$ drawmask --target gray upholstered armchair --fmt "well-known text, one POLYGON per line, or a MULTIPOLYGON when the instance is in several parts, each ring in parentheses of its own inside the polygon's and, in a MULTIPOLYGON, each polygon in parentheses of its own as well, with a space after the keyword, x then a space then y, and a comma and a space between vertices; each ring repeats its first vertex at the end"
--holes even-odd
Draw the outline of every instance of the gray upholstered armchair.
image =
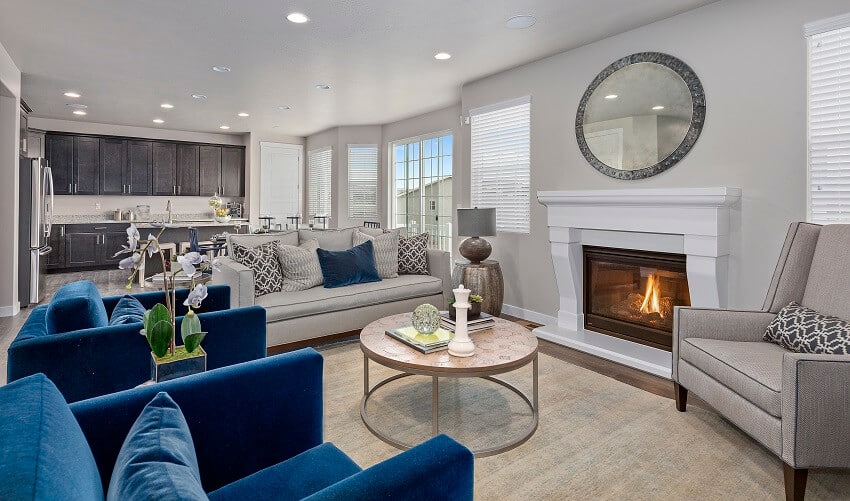
POLYGON ((850 468, 850 355, 817 355, 793 353, 777 345, 762 340, 766 328, 778 311, 793 301, 826 314, 850 320, 850 225, 821 226, 795 222, 789 229, 762 311, 733 311, 682 307, 677 309, 674 322, 673 371, 677 410, 685 412, 688 390, 692 391, 732 422, 783 460, 786 499, 803 500, 808 468, 850 468))

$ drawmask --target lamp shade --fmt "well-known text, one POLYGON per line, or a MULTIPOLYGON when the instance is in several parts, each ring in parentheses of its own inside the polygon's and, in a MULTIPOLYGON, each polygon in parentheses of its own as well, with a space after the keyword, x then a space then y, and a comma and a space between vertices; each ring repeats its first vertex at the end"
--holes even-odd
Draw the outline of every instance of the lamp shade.
POLYGON ((496 235, 496 208, 459 208, 457 211, 457 220, 458 236, 465 236, 476 237, 485 236, 492 236, 496 235))

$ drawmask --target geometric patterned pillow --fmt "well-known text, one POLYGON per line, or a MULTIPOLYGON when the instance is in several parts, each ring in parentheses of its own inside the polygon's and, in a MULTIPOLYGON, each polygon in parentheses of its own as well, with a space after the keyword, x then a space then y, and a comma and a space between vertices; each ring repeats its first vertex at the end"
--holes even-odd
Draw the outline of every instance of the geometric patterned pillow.
POLYGON ((396 232, 388 232, 374 236, 355 230, 353 237, 353 245, 356 246, 368 241, 372 241, 375 262, 379 275, 382 279, 393 278, 398 278, 399 248, 399 234, 396 232))
POLYGON ((288 292, 306 290, 323 284, 323 276, 317 252, 319 245, 317 239, 310 239, 298 246, 294 246, 281 244, 277 246, 277 255, 281 266, 283 279, 281 291, 288 292))
POLYGON ((821 314, 814 310, 800 305, 794 301, 780 310, 777 315, 767 328, 763 340, 775 343, 793 352, 813 354, 850 354, 850 323, 837 317, 821 314))
POLYGON ((255 297, 282 291, 283 279, 282 272, 276 249, 280 242, 278 240, 265 243, 257 247, 252 248, 233 243, 233 259, 251 269, 254 275, 255 297))
POLYGON ((412 236, 400 238, 399 242, 398 259, 398 274, 407 274, 428 275, 427 258, 428 233, 423 233, 412 236))

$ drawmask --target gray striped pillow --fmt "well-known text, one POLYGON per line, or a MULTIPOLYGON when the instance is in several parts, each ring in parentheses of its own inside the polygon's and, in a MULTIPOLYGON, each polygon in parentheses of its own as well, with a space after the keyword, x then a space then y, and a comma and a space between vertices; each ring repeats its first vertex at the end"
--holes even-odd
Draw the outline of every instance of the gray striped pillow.
POLYGON ((279 244, 277 248, 278 259, 281 266, 283 278, 282 291, 287 292, 306 290, 323 284, 323 277, 317 253, 319 246, 317 239, 310 239, 298 246, 279 244))
POLYGON ((382 279, 398 277, 398 265, 399 233, 394 231, 374 236, 366 234, 358 230, 354 232, 353 241, 354 247, 368 241, 372 241, 374 250, 374 255, 376 267, 379 275, 382 279))

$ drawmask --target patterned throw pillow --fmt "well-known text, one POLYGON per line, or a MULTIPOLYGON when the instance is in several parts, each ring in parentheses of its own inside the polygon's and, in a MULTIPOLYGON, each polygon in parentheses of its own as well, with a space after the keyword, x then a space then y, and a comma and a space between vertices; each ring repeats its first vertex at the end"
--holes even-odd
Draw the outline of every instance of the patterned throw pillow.
POLYGON ((777 344, 787 349, 798 353, 821 354, 850 354, 850 323, 837 317, 821 314, 814 310, 800 305, 792 301, 788 306, 782 308, 772 322, 768 326, 764 335, 764 340, 777 344))
POLYGON ((389 232, 374 236, 362 232, 358 230, 354 232, 353 241, 354 246, 359 245, 369 240, 373 243, 375 262, 379 275, 382 279, 391 278, 397 278, 399 269, 399 236, 397 232, 389 232))
POLYGON ((317 239, 311 239, 298 246, 280 244, 277 248, 277 253, 283 276, 282 291, 288 292, 306 290, 323 284, 323 276, 317 253, 319 246, 317 239))
POLYGON ((255 297, 282 291, 283 279, 280 263, 277 257, 276 249, 280 242, 276 240, 262 244, 256 247, 252 248, 233 243, 233 259, 251 269, 254 274, 255 297))
POLYGON ((404 238, 400 238, 399 242, 398 261, 398 274, 409 274, 428 275, 427 260, 428 233, 422 233, 404 238))

